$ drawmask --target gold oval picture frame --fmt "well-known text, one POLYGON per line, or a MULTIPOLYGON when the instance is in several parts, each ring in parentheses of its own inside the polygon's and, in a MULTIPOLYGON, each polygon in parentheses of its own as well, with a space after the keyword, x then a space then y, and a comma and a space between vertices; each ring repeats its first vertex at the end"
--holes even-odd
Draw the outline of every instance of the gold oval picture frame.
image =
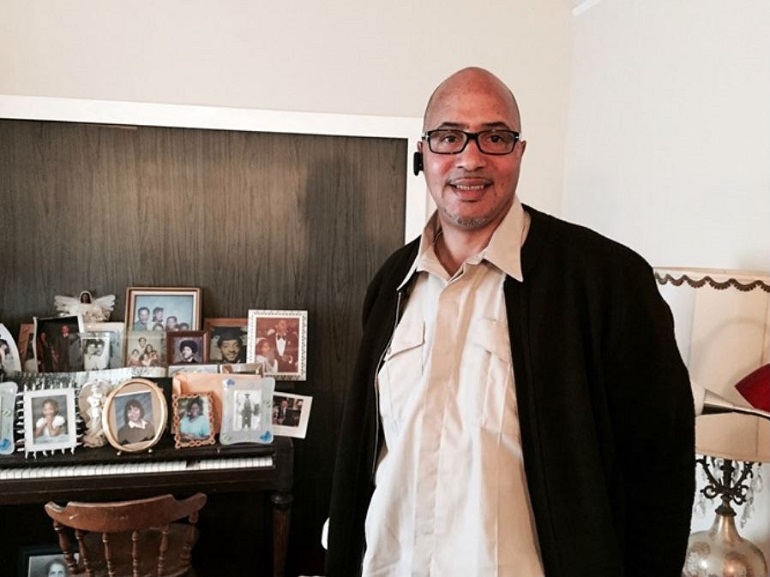
POLYGON ((154 383, 146 379, 134 378, 122 383, 111 392, 106 399, 102 416, 102 423, 105 436, 110 444, 119 451, 136 452, 149 449, 158 443, 164 433, 168 416, 168 409, 162 390, 154 383))

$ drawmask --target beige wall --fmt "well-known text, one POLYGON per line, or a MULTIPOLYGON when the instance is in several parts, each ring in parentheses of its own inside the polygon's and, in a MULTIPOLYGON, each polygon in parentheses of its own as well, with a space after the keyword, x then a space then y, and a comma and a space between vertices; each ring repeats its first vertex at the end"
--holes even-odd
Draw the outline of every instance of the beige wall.
POLYGON ((345 0, 272 2, 173 0, 158 2, 126 2, 122 0, 76 0, 34 1, 0 0, 0 94, 203 105, 256 109, 408 117, 420 117, 431 89, 451 71, 470 64, 488 67, 509 82, 519 97, 529 144, 520 195, 529 202, 551 212, 560 212, 571 45, 570 3, 563 0, 520 0, 516 2, 440 0, 400 2, 345 0))
MULTIPOLYGON (((638 250, 655 266, 692 266, 770 271, 770 3, 765 0, 603 0, 575 18, 574 77, 569 118, 564 215, 598 230, 638 250)), ((770 466, 762 467, 765 489, 757 495, 755 513, 740 533, 759 544, 770 559, 770 490, 767 482, 770 466)), ((707 513, 694 515, 694 530, 706 529, 713 520, 714 502, 706 502, 707 513)))

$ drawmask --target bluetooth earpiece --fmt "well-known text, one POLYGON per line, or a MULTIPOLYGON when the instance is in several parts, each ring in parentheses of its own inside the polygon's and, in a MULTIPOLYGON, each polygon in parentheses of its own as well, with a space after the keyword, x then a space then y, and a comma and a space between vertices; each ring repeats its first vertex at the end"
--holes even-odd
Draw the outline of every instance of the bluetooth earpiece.
POLYGON ((413 156, 413 171, 415 176, 418 175, 420 171, 422 171, 424 167, 423 162, 423 154, 420 152, 415 152, 413 156))

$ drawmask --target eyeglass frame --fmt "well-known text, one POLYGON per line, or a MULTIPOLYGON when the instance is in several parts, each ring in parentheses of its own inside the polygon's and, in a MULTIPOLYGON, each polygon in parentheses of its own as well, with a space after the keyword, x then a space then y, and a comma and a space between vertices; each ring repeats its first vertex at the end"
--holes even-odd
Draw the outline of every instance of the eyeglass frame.
POLYGON ((435 154, 444 155, 453 155, 462 153, 467 147, 470 141, 475 141, 478 150, 483 154, 495 156, 502 156, 510 154, 514 152, 516 145, 520 140, 521 133, 516 131, 504 129, 491 129, 475 132, 470 132, 458 129, 450 128, 439 128, 433 130, 425 131, 421 136, 421 140, 427 143, 429 150, 435 154), (430 140, 430 135, 437 132, 454 132, 463 134, 466 138, 461 149, 455 152, 440 152, 433 150, 430 140), (513 143, 510 151, 506 152, 486 152, 482 147, 479 138, 480 135, 486 133, 504 133, 513 135, 513 143))

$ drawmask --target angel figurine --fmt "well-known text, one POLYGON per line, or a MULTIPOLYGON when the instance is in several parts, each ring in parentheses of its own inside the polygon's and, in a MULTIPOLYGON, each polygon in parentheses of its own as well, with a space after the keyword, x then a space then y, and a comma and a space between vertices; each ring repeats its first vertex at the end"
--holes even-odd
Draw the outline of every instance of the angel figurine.
POLYGON ((56 295, 54 298, 55 309, 60 312, 60 316, 77 315, 81 315, 84 322, 99 322, 108 321, 111 313, 115 305, 115 295, 106 295, 98 298, 94 298, 89 291, 82 291, 78 298, 68 296, 56 295))

